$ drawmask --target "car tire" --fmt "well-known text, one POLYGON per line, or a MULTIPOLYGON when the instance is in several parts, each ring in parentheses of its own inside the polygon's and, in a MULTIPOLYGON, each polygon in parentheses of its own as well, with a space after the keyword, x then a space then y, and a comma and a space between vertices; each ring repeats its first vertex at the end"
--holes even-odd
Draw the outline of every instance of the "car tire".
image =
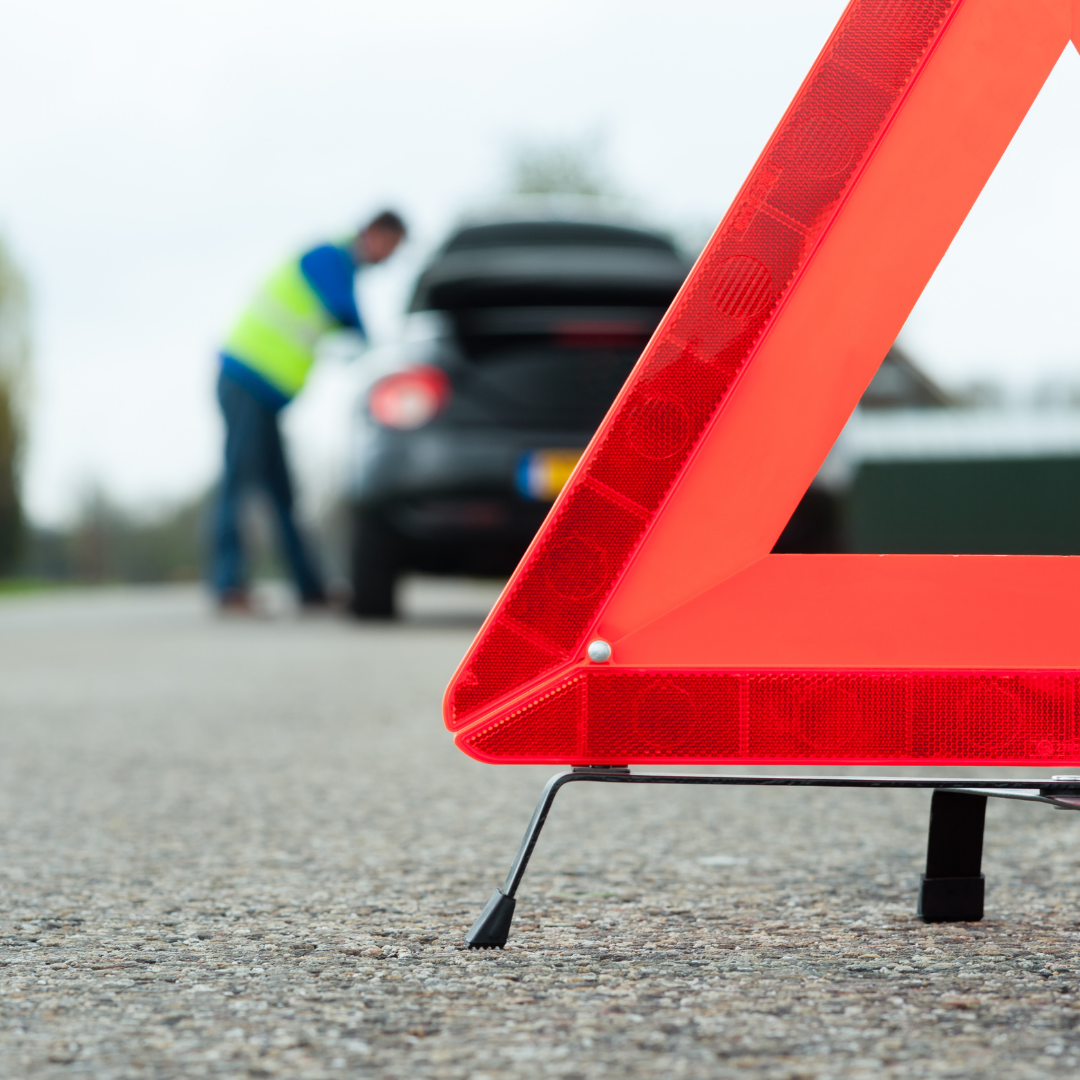
POLYGON ((350 548, 352 592, 349 611, 357 618, 371 618, 392 619, 396 614, 395 598, 396 582, 400 568, 393 537, 385 523, 371 512, 357 511, 353 513, 350 548))

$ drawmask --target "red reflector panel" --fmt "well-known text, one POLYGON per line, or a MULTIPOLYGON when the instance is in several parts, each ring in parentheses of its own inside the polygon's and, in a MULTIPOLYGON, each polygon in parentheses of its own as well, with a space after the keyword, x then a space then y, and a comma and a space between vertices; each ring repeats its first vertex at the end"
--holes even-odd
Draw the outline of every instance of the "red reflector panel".
MULTIPOLYGON (((794 280, 841 205, 844 194, 869 157, 903 93, 956 4, 951 0, 858 0, 850 6, 738 197, 698 262, 593 441, 575 481, 565 489, 536 545, 530 550, 447 693, 446 726, 457 731, 492 708, 502 696, 578 655, 599 609, 620 578, 651 520, 755 349, 794 280)), ((666 761, 696 760, 702 755, 690 750, 664 756, 666 761)), ((491 761, 529 755, 521 748, 491 756, 491 761)), ((672 690, 663 690, 673 706, 684 700, 672 690)), ((501 747, 516 726, 493 738, 501 747)), ((477 751, 487 735, 469 735, 477 751)), ((696 703, 705 691, 699 687, 690 697, 696 703)), ((590 728, 590 739, 601 739, 600 729, 590 728)), ((685 706, 699 716, 704 705, 685 706)))
POLYGON ((859 672, 664 672, 636 674, 589 668, 498 722, 482 725, 458 736, 458 746, 476 759, 495 763, 608 764, 736 764, 1053 765, 1080 758, 1077 701, 1080 673, 859 672))
POLYGON ((528 579, 510 583, 495 619, 484 632, 484 647, 474 650, 468 668, 455 679, 448 694, 446 715, 456 722, 492 699, 568 659, 612 580, 615 570, 624 563, 645 525, 644 514, 601 489, 587 484, 578 484, 553 510, 558 527, 548 532, 532 551, 528 579))

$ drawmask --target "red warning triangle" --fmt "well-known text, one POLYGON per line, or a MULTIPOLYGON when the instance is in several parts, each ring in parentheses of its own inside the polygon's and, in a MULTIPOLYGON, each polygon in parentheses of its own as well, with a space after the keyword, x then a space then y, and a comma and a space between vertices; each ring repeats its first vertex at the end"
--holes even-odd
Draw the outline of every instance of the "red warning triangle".
POLYGON ((1055 764, 1080 758, 1080 557, 772 556, 768 554, 1073 33, 1074 0, 853 0, 659 328, 453 679, 445 697, 444 717, 464 752, 488 762, 578 764, 676 763, 1055 764), (597 640, 611 645, 608 661, 590 660, 588 646, 597 640))

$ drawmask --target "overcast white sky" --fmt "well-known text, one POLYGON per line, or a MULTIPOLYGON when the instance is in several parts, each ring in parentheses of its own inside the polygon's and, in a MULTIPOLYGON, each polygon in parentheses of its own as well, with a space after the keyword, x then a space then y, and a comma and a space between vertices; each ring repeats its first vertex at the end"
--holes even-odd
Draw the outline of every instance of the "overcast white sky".
MULTIPOLYGON (((150 505, 188 494, 213 479, 221 435, 213 396, 214 352, 220 336, 261 275, 299 244, 343 231, 386 202, 401 208, 415 228, 408 252, 364 286, 376 333, 388 335, 418 261, 462 211, 498 193, 515 146, 600 138, 609 174, 660 224, 717 223, 845 5, 843 0, 669 0, 664 4, 622 0, 396 0, 395 4, 329 0, 0 0, 0 228, 30 278, 35 301, 36 375, 26 482, 30 512, 39 521, 60 521, 92 482, 132 505, 150 505)), ((990 376, 1020 388, 1051 374, 1080 379, 1077 291, 1080 59, 1069 49, 909 322, 904 341, 935 377, 952 384, 990 376)), ((303 478, 326 485, 344 421, 348 376, 329 364, 288 418, 303 478)))

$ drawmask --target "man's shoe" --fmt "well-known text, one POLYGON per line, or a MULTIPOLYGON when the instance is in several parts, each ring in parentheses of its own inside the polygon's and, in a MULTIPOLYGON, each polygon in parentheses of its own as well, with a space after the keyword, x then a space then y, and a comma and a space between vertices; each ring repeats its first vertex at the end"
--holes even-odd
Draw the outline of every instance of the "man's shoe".
POLYGON ((250 594, 244 589, 228 589, 218 594, 217 602, 218 612, 223 615, 252 615, 256 613, 250 594))
POLYGON ((330 613, 341 614, 347 609, 348 593, 339 588, 331 586, 326 591, 301 598, 300 605, 301 613, 314 615, 330 613))

